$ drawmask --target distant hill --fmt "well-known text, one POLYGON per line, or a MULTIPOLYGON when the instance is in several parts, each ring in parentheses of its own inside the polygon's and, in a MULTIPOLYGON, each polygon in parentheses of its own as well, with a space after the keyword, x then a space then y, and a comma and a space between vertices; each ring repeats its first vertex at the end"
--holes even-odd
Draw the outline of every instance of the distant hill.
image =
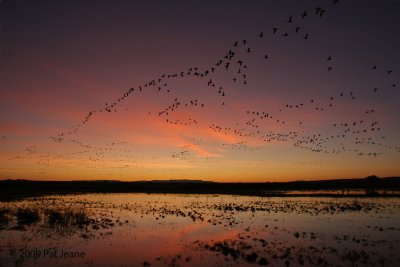
POLYGON ((374 196, 377 190, 398 191, 400 195, 400 177, 393 177, 379 178, 375 176, 370 176, 365 178, 307 181, 277 182, 253 183, 224 183, 196 180, 168 180, 136 181, 132 182, 101 180, 89 181, 43 181, 21 180, 4 180, 0 181, 0 198, 5 199, 28 196, 34 196, 50 194, 85 193, 169 193, 192 194, 227 194, 273 196, 280 195, 284 195, 289 191, 304 191, 304 194, 308 194, 307 191, 330 190, 364 190, 370 196, 374 196))
POLYGON ((184 179, 182 180, 150 180, 150 182, 157 183, 215 183, 211 181, 195 180, 190 180, 184 179))

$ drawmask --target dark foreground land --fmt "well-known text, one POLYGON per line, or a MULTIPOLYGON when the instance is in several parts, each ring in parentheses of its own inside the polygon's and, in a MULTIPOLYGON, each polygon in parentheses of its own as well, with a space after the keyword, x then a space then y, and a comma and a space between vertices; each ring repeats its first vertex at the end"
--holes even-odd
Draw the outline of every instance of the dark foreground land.
POLYGON ((222 183, 202 181, 179 180, 161 181, 139 181, 133 182, 111 181, 42 181, 20 180, 4 180, 0 181, 0 200, 4 200, 35 196, 58 194, 93 193, 166 193, 189 194, 222 194, 245 195, 270 196, 305 196, 309 195, 316 196, 359 196, 400 197, 400 177, 394 177, 380 178, 373 176, 365 178, 331 180, 309 181, 277 182, 255 183, 222 183))

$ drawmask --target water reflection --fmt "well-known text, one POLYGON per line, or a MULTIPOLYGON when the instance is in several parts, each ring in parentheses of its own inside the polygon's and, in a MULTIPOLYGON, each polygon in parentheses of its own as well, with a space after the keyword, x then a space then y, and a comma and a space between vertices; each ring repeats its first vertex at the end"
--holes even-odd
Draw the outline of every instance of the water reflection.
POLYGON ((36 198, 10 202, 0 202, 0 266, 139 266, 210 266, 219 265, 244 266, 258 265, 287 266, 332 266, 375 265, 400 266, 400 256, 398 252, 400 237, 400 198, 271 197, 267 198, 257 197, 202 195, 120 194, 87 194, 36 198))

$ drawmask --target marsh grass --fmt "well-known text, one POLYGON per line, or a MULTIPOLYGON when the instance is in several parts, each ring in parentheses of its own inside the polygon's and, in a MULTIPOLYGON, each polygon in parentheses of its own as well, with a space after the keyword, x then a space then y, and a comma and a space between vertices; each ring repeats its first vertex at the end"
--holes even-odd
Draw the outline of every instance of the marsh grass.
POLYGON ((81 210, 76 210, 78 211, 68 209, 66 210, 61 211, 53 210, 45 210, 45 214, 47 219, 46 221, 49 226, 52 227, 76 227, 80 229, 82 229, 88 226, 93 221, 89 217, 85 212, 81 210))
POLYGON ((94 230, 98 229, 100 228, 96 225, 97 221, 90 218, 86 211, 81 209, 74 209, 68 208, 62 209, 31 207, 19 207, 14 209, 6 208, 0 208, 0 230, 27 230, 32 227, 36 227, 36 231, 55 232, 61 235, 70 234, 79 231, 88 231, 89 225, 94 230))
POLYGON ((38 209, 24 208, 18 208, 15 215, 17 220, 18 225, 22 226, 27 225, 31 225, 36 223, 39 222, 40 218, 39 210, 38 209))
POLYGON ((4 209, 0 209, 0 230, 3 229, 5 229, 8 225, 10 223, 10 219, 8 215, 10 211, 11 210, 7 209, 3 208, 4 209))

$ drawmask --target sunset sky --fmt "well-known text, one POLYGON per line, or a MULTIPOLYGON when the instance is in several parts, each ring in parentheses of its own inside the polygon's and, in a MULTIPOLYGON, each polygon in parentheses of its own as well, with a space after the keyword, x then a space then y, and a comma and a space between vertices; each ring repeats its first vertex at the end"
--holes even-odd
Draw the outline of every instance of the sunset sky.
POLYGON ((216 181, 278 181, 362 177, 374 174, 382 177, 400 175, 400 15, 400 2, 386 0, 293 1, 77 1, 45 1, 1 0, 0 5, 0 179, 69 180, 128 180, 198 179, 216 181))

